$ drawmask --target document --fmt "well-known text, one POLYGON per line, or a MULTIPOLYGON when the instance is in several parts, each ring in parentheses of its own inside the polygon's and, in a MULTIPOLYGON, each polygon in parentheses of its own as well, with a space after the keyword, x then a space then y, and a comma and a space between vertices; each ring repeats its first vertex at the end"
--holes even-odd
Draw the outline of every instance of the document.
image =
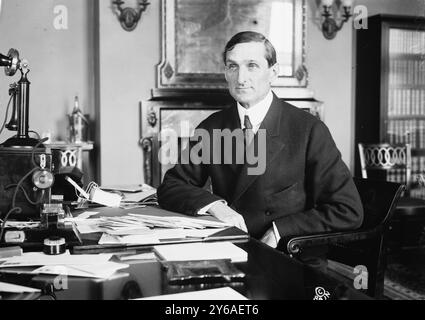
POLYGON ((146 184, 133 184, 131 185, 106 185, 99 187, 102 189, 108 191, 113 191, 130 192, 134 193, 142 191, 154 190, 156 189, 146 184))
POLYGON ((106 191, 114 192, 118 192, 122 197, 120 207, 124 209, 130 209, 144 205, 157 205, 156 189, 146 184, 142 184, 138 185, 117 185, 103 186, 99 188, 106 191))
POLYGON ((138 244, 142 245, 159 244, 163 242, 178 242, 193 241, 197 240, 200 241, 224 229, 200 229, 166 228, 152 228, 154 229, 141 230, 136 234, 121 235, 108 232, 103 234, 98 243, 101 245, 112 244, 131 244, 135 245, 138 244))
MULTIPOLYGON (((143 236, 155 235, 169 232, 170 234, 180 232, 184 229, 191 230, 210 230, 203 232, 195 233, 190 236, 200 237, 207 236, 216 232, 229 225, 223 222, 192 218, 180 217, 163 217, 128 213, 128 215, 116 217, 103 217, 98 220, 89 219, 83 220, 75 220, 78 229, 80 233, 101 232, 114 236, 138 235, 143 236)), ((175 236, 178 237, 185 237, 186 234, 175 236)))
POLYGON ((1 263, 0 264, 0 268, 16 267, 37 266, 55 266, 59 265, 63 266, 90 265, 97 265, 108 262, 112 256, 112 254, 96 254, 90 255, 86 254, 80 255, 71 255, 68 250, 66 253, 59 255, 47 255, 43 253, 33 252, 25 253, 21 256, 12 257, 1 263))
POLYGON ((219 288, 204 290, 188 292, 158 296, 148 297, 135 300, 248 300, 247 298, 232 288, 228 287, 222 287, 224 288, 219 288))
POLYGON ((154 250, 161 259, 167 261, 187 261, 206 260, 229 259, 233 262, 246 262, 248 258, 247 252, 232 243, 227 241, 228 242, 214 242, 208 243, 204 242, 194 243, 174 244, 168 245, 154 246, 154 250))
POLYGON ((0 282, 0 292, 11 293, 34 293, 41 292, 41 290, 24 286, 17 285, 3 282, 0 282))
POLYGON ((109 278, 119 270, 128 268, 130 266, 127 264, 119 263, 108 261, 108 262, 91 265, 77 265, 57 266, 53 266, 49 265, 38 268, 31 272, 34 274, 46 274, 61 275, 82 277, 89 278, 98 278, 105 279, 109 278))
POLYGON ((119 256, 119 259, 122 261, 135 260, 157 260, 157 256, 152 252, 146 252, 148 253, 135 254, 127 255, 123 255, 119 256))
POLYGON ((127 192, 123 192, 123 197, 122 202, 126 203, 131 202, 140 202, 153 196, 156 195, 156 190, 154 189, 150 190, 142 191, 131 193, 127 192))
POLYGON ((85 220, 90 218, 91 217, 99 214, 99 212, 94 212, 96 211, 90 212, 91 211, 86 211, 80 214, 75 218, 73 219, 78 220, 85 220))
POLYGON ((105 229, 101 228, 100 225, 103 221, 99 218, 95 219, 81 219, 83 220, 75 219, 71 218, 70 220, 74 222, 80 234, 100 233, 105 231, 105 229))

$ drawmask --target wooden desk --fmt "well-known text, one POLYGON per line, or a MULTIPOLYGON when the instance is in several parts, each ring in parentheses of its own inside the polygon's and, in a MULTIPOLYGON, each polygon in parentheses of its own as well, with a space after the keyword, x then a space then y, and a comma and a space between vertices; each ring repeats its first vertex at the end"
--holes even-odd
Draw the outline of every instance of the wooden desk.
MULTIPOLYGON (((347 287, 329 274, 315 270, 251 238, 248 242, 237 244, 248 252, 248 262, 235 265, 247 274, 244 282, 200 285, 170 286, 165 277, 165 273, 159 261, 136 261, 124 262, 130 264, 129 268, 121 270, 109 279, 91 279, 72 277, 66 279, 66 289, 54 290, 55 295, 58 300, 118 300, 154 296, 173 293, 199 290, 224 286, 230 286, 248 298, 254 300, 313 300, 316 294, 316 290, 320 287, 329 292, 331 299, 335 300, 342 299, 369 300, 370 298, 358 291, 347 287)), ((57 277, 44 275, 11 275, 3 274, 0 270, 0 281, 15 283, 49 290, 53 288, 57 277)), ((133 252, 130 249, 129 253, 140 253, 140 250, 133 252)), ((23 299, 21 294, 19 299, 23 299)))
MULTIPOLYGON (((234 243, 248 252, 248 262, 235 265, 247 275, 243 282, 197 285, 173 286, 169 285, 160 262, 152 260, 148 261, 136 260, 122 262, 129 264, 129 268, 121 270, 109 279, 91 279, 72 277, 66 279, 67 288, 53 292, 58 300, 111 300, 148 297, 179 292, 192 291, 223 286, 230 286, 248 298, 256 300, 313 300, 316 294, 316 289, 320 287, 329 292, 331 299, 371 299, 359 291, 348 287, 338 280, 331 272, 327 273, 313 269, 266 245, 251 238, 234 243)), ((50 289, 55 287, 56 276, 18 274, 5 274, 0 268, 0 281, 15 283, 43 289, 50 289)), ((125 250, 114 249, 118 253, 135 254, 151 251, 151 246, 141 248, 129 248, 125 250)), ((100 208, 93 211, 101 211, 104 215, 129 213, 126 210, 100 208)), ((97 243, 99 234, 84 235, 85 242, 89 244, 97 243)))

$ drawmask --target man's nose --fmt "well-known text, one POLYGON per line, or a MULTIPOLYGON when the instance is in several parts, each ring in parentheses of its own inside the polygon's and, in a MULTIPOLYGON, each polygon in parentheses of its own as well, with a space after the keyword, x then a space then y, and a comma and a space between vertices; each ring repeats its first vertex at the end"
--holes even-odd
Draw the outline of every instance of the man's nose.
POLYGON ((245 84, 247 81, 248 73, 247 75, 247 70, 244 68, 240 68, 238 71, 238 75, 237 79, 239 84, 245 84))

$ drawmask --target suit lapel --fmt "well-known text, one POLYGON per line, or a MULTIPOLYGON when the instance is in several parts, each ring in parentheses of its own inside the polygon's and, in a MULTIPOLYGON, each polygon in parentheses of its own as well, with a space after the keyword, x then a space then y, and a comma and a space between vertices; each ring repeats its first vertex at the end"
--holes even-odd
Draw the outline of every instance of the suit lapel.
MULTIPOLYGON (((276 156, 284 148, 284 144, 280 136, 280 129, 283 107, 278 98, 274 94, 273 102, 260 127, 260 131, 262 129, 266 130, 266 170, 276 156)), ((244 164, 241 170, 238 181, 237 180, 235 191, 231 202, 238 200, 249 187, 260 175, 248 175, 249 164, 244 164)), ((258 133, 254 136, 254 140, 248 148, 253 148, 257 144, 258 146, 258 133)))

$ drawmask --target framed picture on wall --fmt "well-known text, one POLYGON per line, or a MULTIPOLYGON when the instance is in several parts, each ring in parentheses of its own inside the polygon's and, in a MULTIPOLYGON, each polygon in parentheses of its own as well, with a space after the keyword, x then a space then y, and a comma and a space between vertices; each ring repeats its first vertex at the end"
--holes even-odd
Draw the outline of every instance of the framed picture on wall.
POLYGON ((249 30, 263 33, 275 45, 280 66, 280 73, 277 81, 273 85, 277 87, 293 87, 298 88, 307 86, 307 73, 305 65, 304 43, 305 29, 305 0, 162 0, 162 59, 157 68, 157 89, 172 89, 185 88, 190 89, 227 88, 223 74, 224 68, 222 57, 222 52, 227 41, 235 34, 239 32, 249 30))

